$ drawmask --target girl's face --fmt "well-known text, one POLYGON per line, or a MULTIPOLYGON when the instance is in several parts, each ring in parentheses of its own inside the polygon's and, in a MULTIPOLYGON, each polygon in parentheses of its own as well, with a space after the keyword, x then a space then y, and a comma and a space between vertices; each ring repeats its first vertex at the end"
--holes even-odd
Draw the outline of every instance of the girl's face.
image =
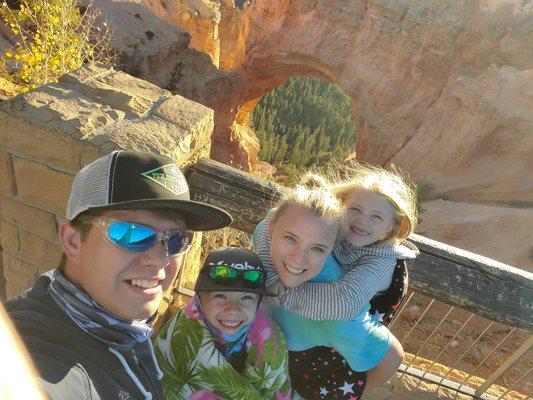
POLYGON ((259 304, 259 295, 255 293, 239 292, 216 292, 206 291, 199 294, 201 302, 203 314, 212 326, 218 329, 225 334, 231 335, 253 320, 259 304))
POLYGON ((305 208, 300 206, 290 206, 270 225, 271 244, 270 253, 272 262, 282 283, 288 287, 296 287, 312 278, 320 272, 327 257, 333 248, 339 227, 338 222, 315 216, 305 208))
POLYGON ((384 239, 394 226, 394 210, 388 199, 384 196, 362 187, 358 187, 353 190, 346 200, 346 209, 347 237, 351 244, 358 247, 365 246, 384 239))

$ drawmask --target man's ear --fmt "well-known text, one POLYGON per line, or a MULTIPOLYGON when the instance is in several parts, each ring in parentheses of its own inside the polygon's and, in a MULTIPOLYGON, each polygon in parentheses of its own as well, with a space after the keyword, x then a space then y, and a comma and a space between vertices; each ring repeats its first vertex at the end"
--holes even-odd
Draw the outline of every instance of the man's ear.
POLYGON ((81 240, 80 232, 73 227, 68 220, 62 220, 60 223, 58 233, 58 237, 64 253, 67 259, 67 260, 76 262, 79 256, 79 252, 81 240))

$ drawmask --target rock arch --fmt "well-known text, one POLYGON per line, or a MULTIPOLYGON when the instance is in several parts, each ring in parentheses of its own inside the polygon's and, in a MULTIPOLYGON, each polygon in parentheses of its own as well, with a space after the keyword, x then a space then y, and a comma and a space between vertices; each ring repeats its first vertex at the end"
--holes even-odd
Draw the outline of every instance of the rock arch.
MULTIPOLYGON (((251 110, 262 95, 293 75, 308 75, 336 83, 352 98, 352 107, 358 134, 357 157, 376 164, 397 163, 416 177, 428 180, 441 192, 456 200, 503 201, 519 198, 526 201, 533 201, 533 182, 524 183, 519 172, 533 169, 533 117, 530 111, 533 101, 533 4, 516 0, 502 2, 474 1, 313 0, 255 0, 242 11, 234 8, 229 0, 223 2, 188 0, 175 13, 188 13, 187 22, 195 18, 205 22, 188 22, 184 26, 192 38, 189 47, 167 51, 164 57, 151 56, 151 63, 140 70, 142 77, 165 86, 170 82, 173 65, 182 62, 185 79, 173 83, 178 93, 215 109, 215 127, 212 157, 248 170, 255 161, 257 143, 247 124, 251 110), (208 22, 212 25, 210 40, 219 45, 214 53, 205 36, 208 22), (211 8, 199 7, 208 3, 211 8)), ((156 6, 157 0, 141 1, 168 24, 179 19, 156 6)))

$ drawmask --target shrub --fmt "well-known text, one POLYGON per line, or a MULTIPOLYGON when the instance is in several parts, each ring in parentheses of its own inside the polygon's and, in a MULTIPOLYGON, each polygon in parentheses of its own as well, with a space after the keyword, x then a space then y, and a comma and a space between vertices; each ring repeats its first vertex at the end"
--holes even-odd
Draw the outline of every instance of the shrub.
POLYGON ((14 46, 0 57, 0 63, 7 72, 6 79, 17 85, 21 92, 55 81, 62 75, 80 67, 84 62, 91 61, 110 62, 113 58, 109 45, 110 34, 105 22, 101 28, 96 26, 96 19, 100 14, 90 6, 82 8, 78 7, 75 0, 21 0, 19 10, 12 10, 5 1, 0 7, 0 16, 13 33, 14 46))

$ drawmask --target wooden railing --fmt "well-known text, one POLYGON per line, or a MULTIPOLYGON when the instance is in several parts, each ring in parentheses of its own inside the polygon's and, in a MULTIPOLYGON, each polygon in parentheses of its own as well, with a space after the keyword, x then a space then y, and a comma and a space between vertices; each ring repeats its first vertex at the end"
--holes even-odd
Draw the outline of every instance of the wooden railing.
MULTIPOLYGON (((409 239, 419 247, 420 254, 410 268, 410 280, 411 288, 418 292, 446 303, 468 310, 492 320, 533 331, 533 274, 523 270, 417 235, 411 235, 409 239)), ((249 174, 209 159, 201 159, 198 163, 188 169, 188 180, 193 198, 224 208, 235 218, 232 227, 250 233, 273 205, 283 188, 249 174)))

